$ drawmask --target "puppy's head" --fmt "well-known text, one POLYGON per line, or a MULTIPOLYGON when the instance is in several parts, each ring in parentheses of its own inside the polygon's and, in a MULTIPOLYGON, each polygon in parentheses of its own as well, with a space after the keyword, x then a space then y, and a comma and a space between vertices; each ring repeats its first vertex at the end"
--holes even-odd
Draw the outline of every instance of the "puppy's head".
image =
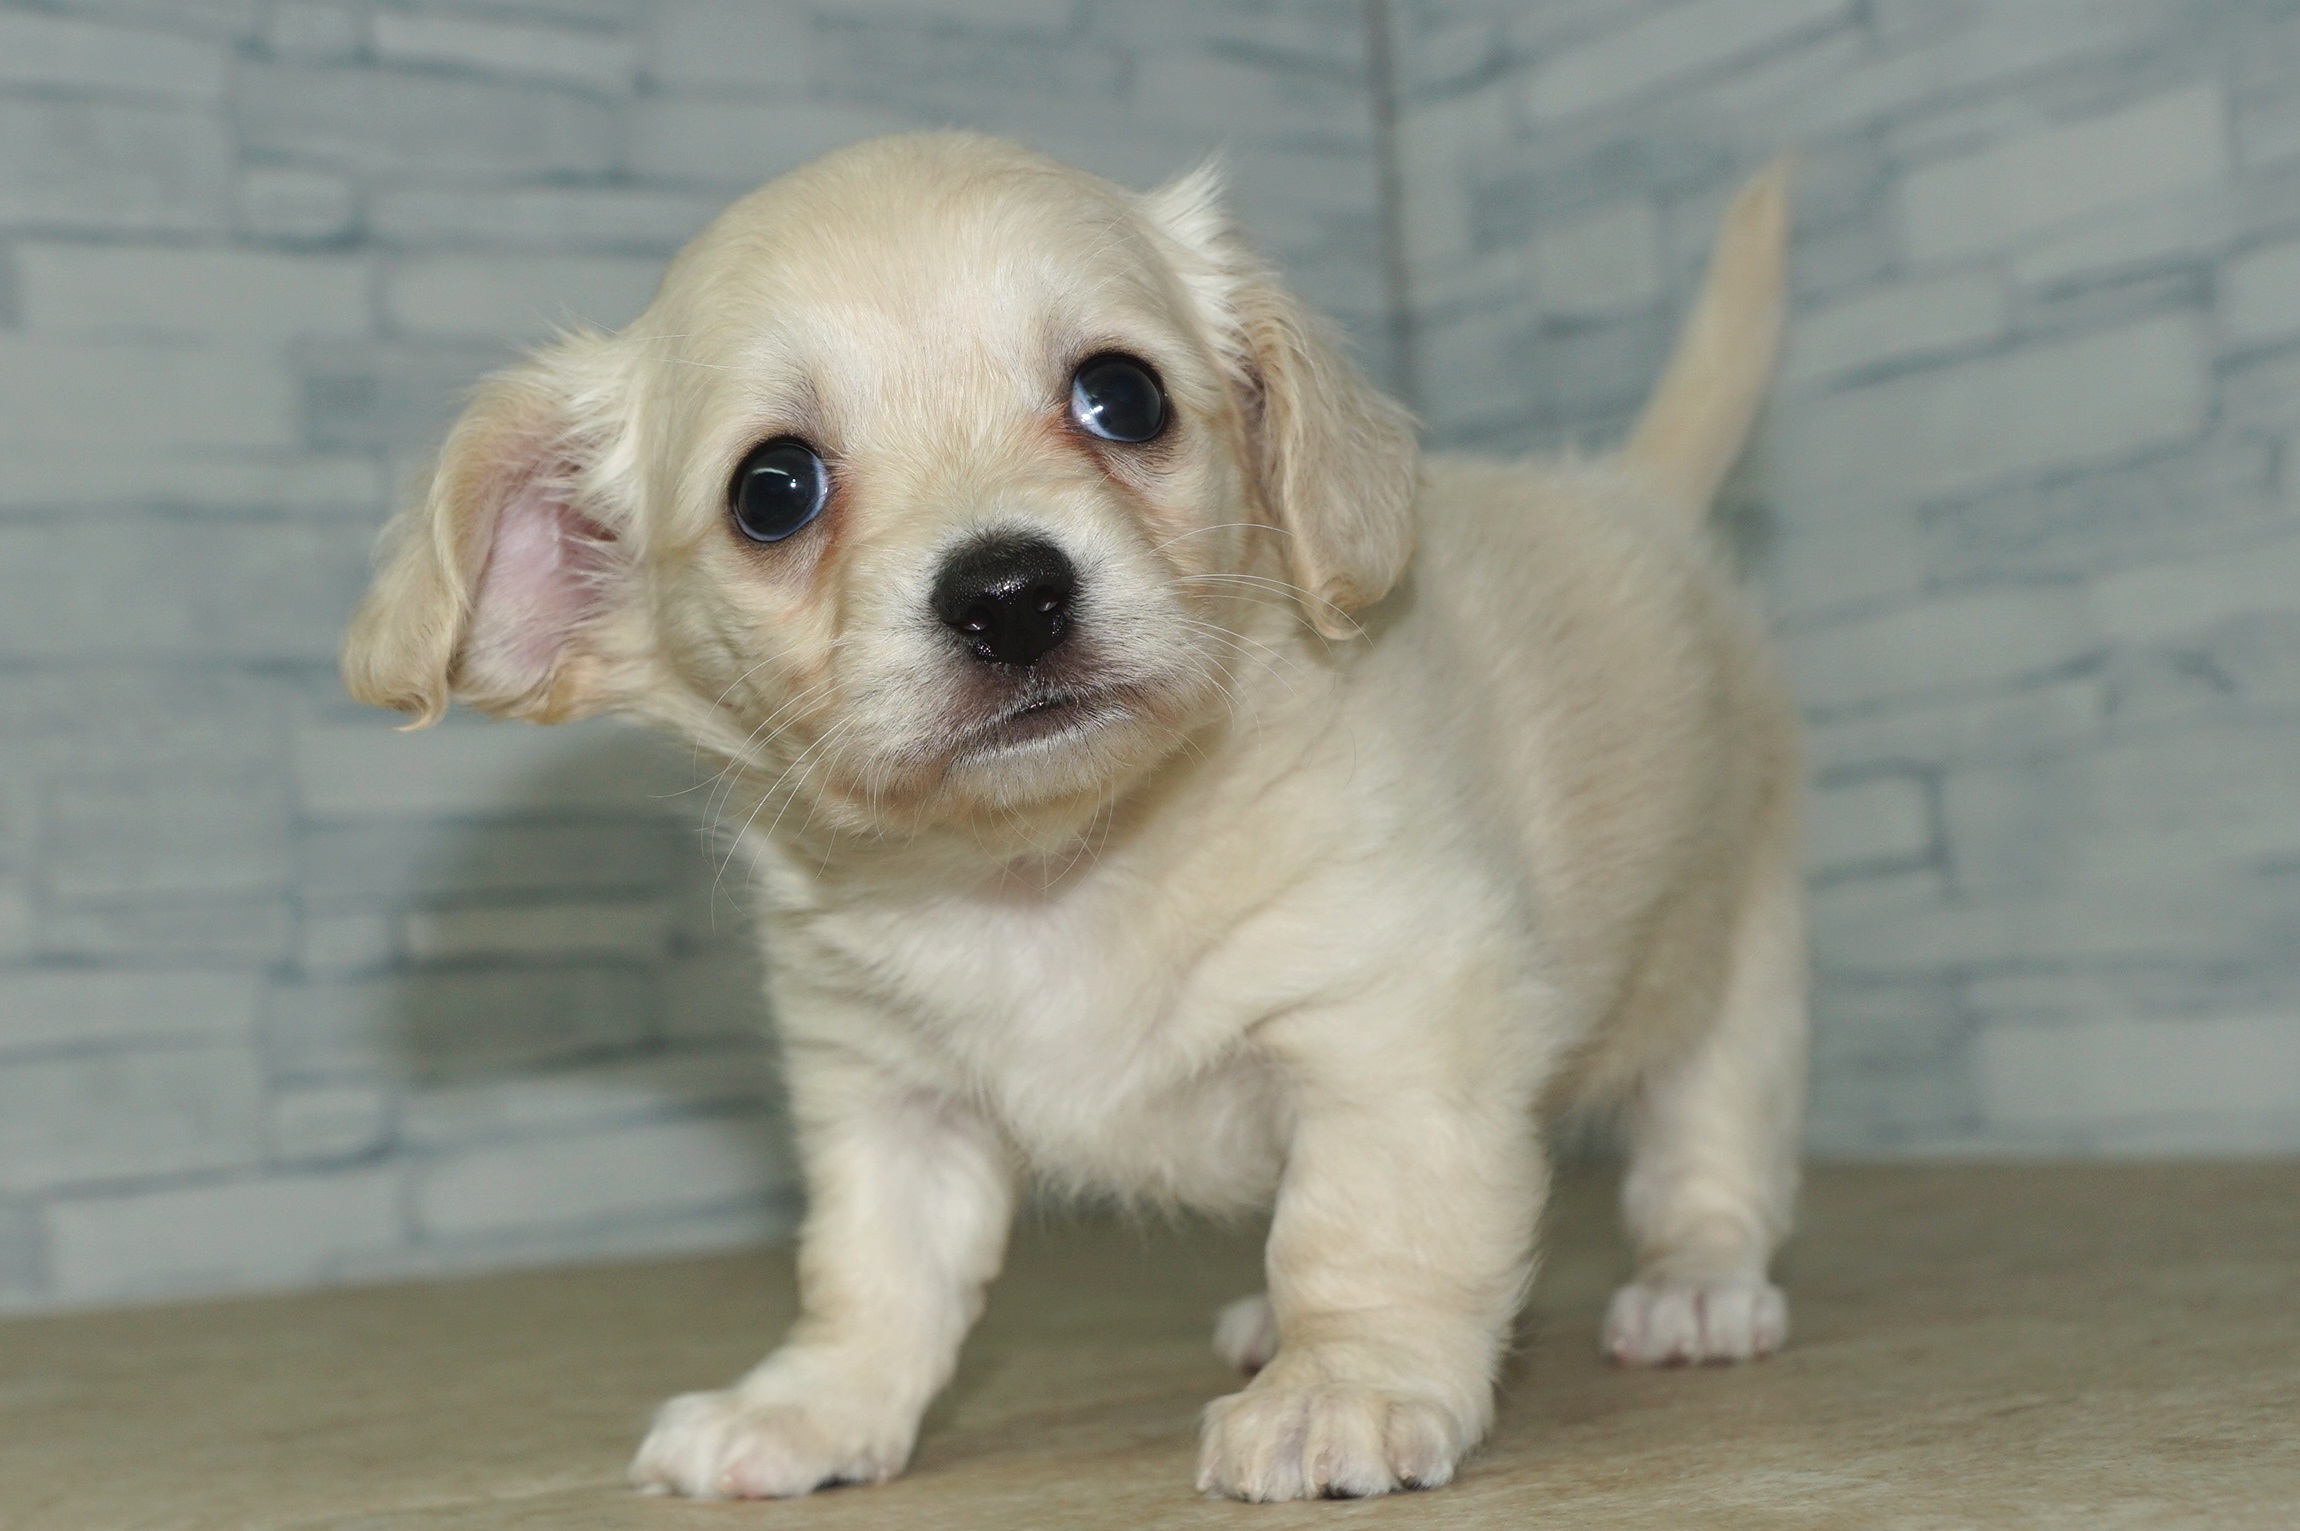
POLYGON ((344 673, 355 696, 434 720, 452 695, 496 713, 550 722, 612 708, 669 724, 840 824, 903 824, 1107 797, 1221 714, 1244 604, 1291 586, 1303 618, 1334 637, 1396 580, 1410 553, 1415 454, 1409 422, 1343 359, 1329 337, 1234 236, 1203 173, 1142 198, 1011 145, 955 133, 877 140, 837 153, 738 202, 676 260, 649 310, 620 335, 577 334, 485 384, 447 441, 428 499, 395 522, 376 581, 347 638, 344 673))

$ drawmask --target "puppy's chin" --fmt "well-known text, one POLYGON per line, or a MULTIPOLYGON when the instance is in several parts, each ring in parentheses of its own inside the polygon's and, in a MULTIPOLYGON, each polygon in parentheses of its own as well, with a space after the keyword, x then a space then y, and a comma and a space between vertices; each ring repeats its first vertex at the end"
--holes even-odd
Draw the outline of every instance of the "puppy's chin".
POLYGON ((1159 737, 1175 740, 1173 731, 1150 696, 1131 686, 1052 686, 1028 692, 960 727, 945 752, 939 793, 955 807, 974 804, 1003 809, 1021 808, 1033 803, 1109 796, 1151 762, 1159 737))
POLYGON ((1204 723, 1208 701, 1186 688, 1108 682, 1097 684, 1051 684, 1021 689, 1005 700, 938 723, 931 735, 857 765, 855 790, 839 792, 849 828, 908 835, 937 824, 976 829, 988 824, 1028 831, 1029 842, 1092 816, 1188 746, 1192 733, 1204 723))
POLYGON ((964 730, 949 754, 953 766, 1009 756, 1092 748, 1095 735, 1135 722, 1141 707, 1126 688, 1103 686, 1052 686, 1025 693, 964 730))
POLYGON ((1138 769, 1159 727, 1149 697, 1126 685, 1053 685, 1032 690, 958 728, 944 753, 940 792, 956 806, 976 802, 993 807, 1019 807, 1031 803, 1106 794, 1138 769))

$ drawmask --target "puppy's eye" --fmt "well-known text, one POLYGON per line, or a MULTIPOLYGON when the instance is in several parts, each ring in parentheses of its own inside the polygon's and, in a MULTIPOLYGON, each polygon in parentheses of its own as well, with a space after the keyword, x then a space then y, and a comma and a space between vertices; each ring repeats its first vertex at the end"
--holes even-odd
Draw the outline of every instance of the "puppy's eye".
POLYGON ((1077 370, 1072 383, 1070 409, 1079 426, 1100 439, 1129 444, 1147 442, 1159 434, 1167 420, 1166 400, 1158 379, 1145 363, 1121 353, 1107 353, 1087 359, 1077 370))
POLYGON ((730 509, 736 525, 751 540, 768 543, 780 541, 798 532, 819 515, 828 497, 828 475, 820 458, 806 443, 785 437, 756 446, 738 468, 729 490, 730 509))

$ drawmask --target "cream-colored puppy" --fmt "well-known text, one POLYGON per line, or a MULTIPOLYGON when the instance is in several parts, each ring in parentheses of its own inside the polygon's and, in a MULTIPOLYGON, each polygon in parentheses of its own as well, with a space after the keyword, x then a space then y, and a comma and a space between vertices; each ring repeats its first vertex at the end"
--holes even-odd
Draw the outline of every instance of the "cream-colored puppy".
POLYGON ((1624 1362, 1748 1358, 1782 1342, 1786 1312, 1765 1267, 1790 1218, 1805 1036, 1792 722, 1750 614, 1700 522, 1757 408, 1778 338, 1785 196, 1776 175, 1737 202, 1683 350, 1622 459, 1574 466, 1418 460, 1412 427, 1238 239, 1205 173, 1140 197, 1004 142, 929 134, 841 150, 737 203, 674 262, 653 305, 620 335, 575 335, 488 383, 448 441, 428 500, 398 522, 344 655, 353 693, 432 721, 454 695, 495 713, 549 722, 609 708, 672 728, 723 762, 745 829, 809 1198, 799 1252, 803 1313, 778 1350, 731 1388, 671 1400, 636 1457, 637 1481, 699 1496, 776 1496, 897 1473, 997 1270, 1024 1170, 1062 1186, 1217 1209, 1272 1207, 1267 1293, 1224 1314, 1219 1341, 1254 1377, 1205 1412, 1199 1486, 1255 1500, 1443 1485, 1488 1426, 1496 1369, 1531 1272, 1546 1179, 1539 1113, 1592 1096, 1626 1104, 1632 1153, 1624 1205, 1640 1263, 1607 1317, 1604 1345, 1624 1362))

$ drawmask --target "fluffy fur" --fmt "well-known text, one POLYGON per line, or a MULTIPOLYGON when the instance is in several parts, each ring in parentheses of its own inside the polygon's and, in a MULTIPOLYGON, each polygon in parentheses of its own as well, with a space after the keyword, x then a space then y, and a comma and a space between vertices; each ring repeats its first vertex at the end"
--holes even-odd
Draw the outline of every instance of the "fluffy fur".
POLYGON ((760 914, 809 1198, 799 1255, 804 1312, 778 1350, 732 1387, 667 1403, 632 1468, 640 1484, 700 1496, 779 1496, 897 1473, 999 1266, 1019 1178, 1213 1209, 1272 1208, 1267 1297, 1225 1311, 1220 1344, 1253 1380, 1205 1412, 1199 1487, 1256 1500, 1439 1486, 1488 1427, 1497 1364, 1534 1266, 1546 1113, 1592 1099, 1625 1107, 1631 1152, 1624 1205, 1639 1264, 1608 1315, 1603 1344, 1625 1363, 1747 1358, 1782 1343, 1786 1312, 1765 1268, 1790 1219, 1805 1035, 1793 724, 1751 616, 1700 521, 1756 410, 1778 339, 1785 200, 1778 172, 1736 203, 1685 346, 1623 458, 1569 466, 1417 458, 1411 426, 1236 235, 1206 173, 1142 197, 993 139, 927 134, 843 150, 738 202, 675 261, 653 306, 621 335, 575 335, 486 385, 448 442, 429 499, 398 522, 344 654, 353 693, 431 721, 452 697, 541 722, 612 709, 674 730, 723 761, 760 914), (996 528, 1051 537, 1080 570, 1074 637, 1023 674, 969 659, 930 613, 928 592, 951 550, 996 528), (835 479, 831 509, 787 543, 751 545, 728 524, 728 477, 753 444, 791 434, 818 445, 835 479), (1148 446, 1109 446, 1073 427, 1064 404, 1078 360, 1114 348, 1148 359, 1169 390, 1173 423, 1148 446), (1052 726, 1021 726, 1020 709, 1052 700, 1052 726))

